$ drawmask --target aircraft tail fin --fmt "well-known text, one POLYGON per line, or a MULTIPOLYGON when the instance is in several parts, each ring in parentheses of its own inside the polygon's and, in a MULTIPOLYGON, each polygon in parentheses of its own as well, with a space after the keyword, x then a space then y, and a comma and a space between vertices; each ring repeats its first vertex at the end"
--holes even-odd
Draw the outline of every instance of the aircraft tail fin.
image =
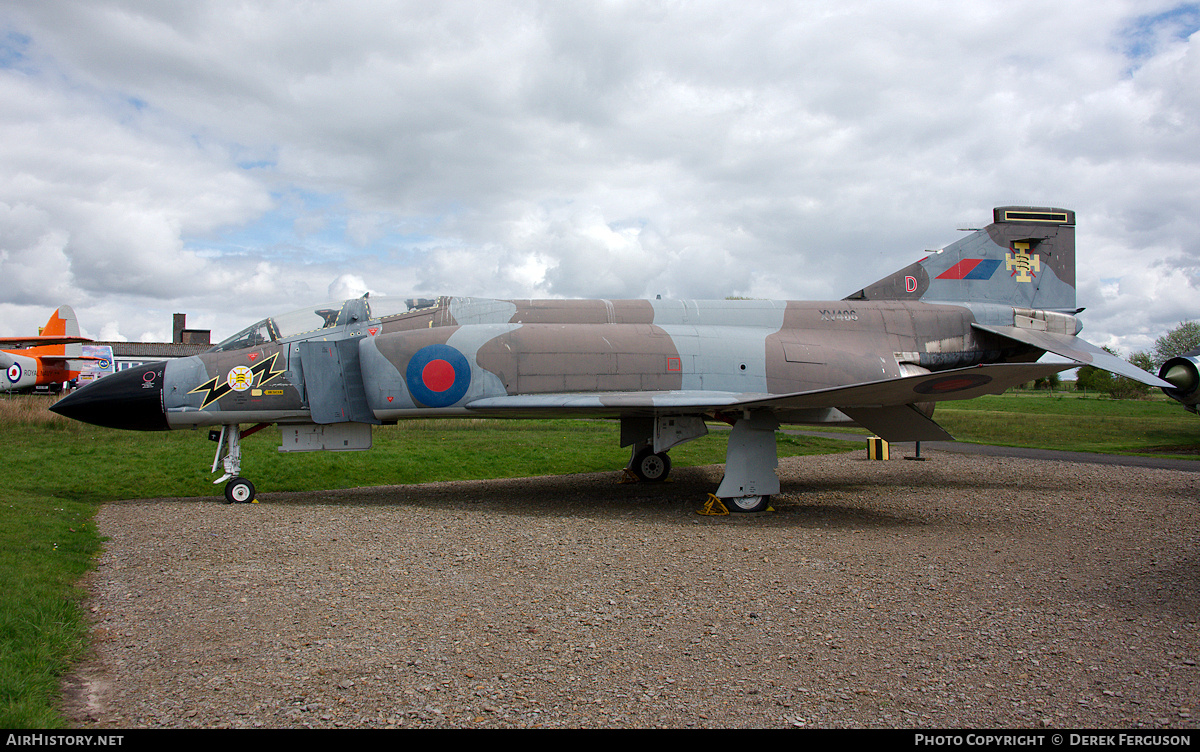
POLYGON ((1016 307, 1071 313, 1076 313, 1075 241, 1075 212, 1056 208, 1011 206, 995 208, 993 222, 986 227, 848 296, 846 300, 887 300, 994 303, 1016 307))
POLYGON ((72 308, 66 304, 58 308, 50 317, 45 327, 41 329, 40 334, 44 336, 61 336, 76 337, 80 336, 80 330, 76 316, 72 308))
MULTIPOLYGON (((45 326, 41 328, 39 333, 43 336, 80 337, 80 329, 76 315, 70 305, 62 305, 51 315, 45 326)), ((61 355, 65 357, 74 358, 82 355, 82 346, 77 343, 67 343, 60 345, 52 345, 47 352, 61 355)))

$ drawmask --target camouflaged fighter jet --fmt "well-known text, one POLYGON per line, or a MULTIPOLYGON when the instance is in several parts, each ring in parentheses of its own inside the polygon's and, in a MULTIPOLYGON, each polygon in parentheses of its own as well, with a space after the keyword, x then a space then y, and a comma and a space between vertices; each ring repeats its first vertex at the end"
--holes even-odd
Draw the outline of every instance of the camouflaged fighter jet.
POLYGON ((1173 386, 1080 339, 1075 290, 1074 212, 1055 208, 1004 207, 994 210, 994 223, 841 300, 826 302, 738 300, 499 300, 457 297, 426 299, 361 298, 321 305, 260 321, 200 355, 123 371, 79 390, 51 408, 66 416, 107 427, 147 431, 220 426, 213 473, 221 466, 229 502, 251 502, 255 486, 241 475, 240 439, 272 423, 281 426, 283 451, 369 449, 373 425, 420 417, 540 418, 562 416, 619 418, 621 446, 631 446, 630 471, 643 481, 662 481, 670 471, 669 448, 706 434, 707 419, 731 423, 724 479, 715 493, 734 511, 761 511, 778 488, 775 431, 783 424, 857 424, 892 442, 952 438, 931 419, 934 403, 988 394, 1087 363, 1160 387, 1173 386), (1034 362, 1048 352, 1060 356, 1055 363, 1034 362))

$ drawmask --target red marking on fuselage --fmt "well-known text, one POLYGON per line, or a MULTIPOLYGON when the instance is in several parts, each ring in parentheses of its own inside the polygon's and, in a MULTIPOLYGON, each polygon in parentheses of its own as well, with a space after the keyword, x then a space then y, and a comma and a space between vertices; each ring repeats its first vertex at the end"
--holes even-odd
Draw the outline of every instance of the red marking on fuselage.
POLYGON ((428 389, 434 392, 445 392, 453 386, 455 379, 454 367, 447 360, 436 359, 430 361, 422 370, 422 382, 428 389))

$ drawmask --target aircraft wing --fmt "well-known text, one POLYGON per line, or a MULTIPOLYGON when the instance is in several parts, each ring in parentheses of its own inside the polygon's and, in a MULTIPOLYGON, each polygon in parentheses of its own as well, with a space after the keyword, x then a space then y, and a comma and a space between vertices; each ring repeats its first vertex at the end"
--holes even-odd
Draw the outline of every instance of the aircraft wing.
POLYGON ((508 417, 523 415, 543 417, 554 415, 568 416, 687 414, 749 410, 792 411, 826 408, 838 409, 863 427, 889 441, 917 441, 950 440, 954 437, 915 407, 914 403, 969 399, 988 394, 999 394, 1014 386, 1080 365, 1076 363, 1009 363, 977 366, 853 385, 780 395, 685 390, 650 392, 562 393, 485 398, 473 401, 466 406, 471 412, 508 417))
POLYGON ((950 400, 970 399, 987 394, 999 394, 1014 386, 1078 366, 1072 363, 1007 363, 976 366, 905 377, 888 379, 856 385, 830 388, 744 401, 738 407, 750 408, 799 409, 821 407, 881 407, 950 400))
POLYGON ((583 414, 590 412, 622 413, 655 412, 698 413, 702 412, 749 409, 790 410, 821 408, 871 409, 906 406, 913 403, 974 398, 986 394, 999 394, 1011 387, 1080 365, 1076 363, 1017 363, 984 365, 872 382, 779 395, 687 390, 647 392, 559 393, 483 398, 466 404, 470 411, 504 413, 583 414))
POLYGON ((1007 326, 992 326, 973 323, 971 327, 984 331, 1000 335, 1079 362, 1079 365, 1091 365, 1134 380, 1159 388, 1172 389, 1173 385, 1158 377, 1148 373, 1126 361, 1078 337, 1072 335, 1007 326))
POLYGON ((0 347, 21 347, 63 344, 84 343, 94 341, 85 337, 59 336, 46 335, 46 336, 6 337, 0 337, 0 347))
MULTIPOLYGON (((475 400, 465 405, 469 411, 512 417, 523 414, 542 417, 553 415, 571 416, 639 414, 651 415, 657 412, 681 414, 695 414, 735 407, 746 398, 746 394, 731 392, 688 390, 666 391, 594 392, 536 394, 486 398, 475 400)), ((749 395, 759 397, 766 395, 749 395)))

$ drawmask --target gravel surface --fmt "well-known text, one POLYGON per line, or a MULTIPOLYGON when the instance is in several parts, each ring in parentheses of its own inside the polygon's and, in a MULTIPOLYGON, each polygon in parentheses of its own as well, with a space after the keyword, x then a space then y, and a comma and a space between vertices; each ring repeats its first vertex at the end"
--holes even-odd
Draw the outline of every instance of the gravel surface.
POLYGON ((229 506, 214 498, 130 501, 105 505, 96 518, 108 545, 89 581, 96 653, 68 688, 69 714, 80 727, 1110 727, 1194 728, 1199 714, 1200 523, 1197 473, 930 453, 928 462, 871 462, 857 454, 782 459, 774 513, 708 518, 694 512, 720 479, 720 466, 677 470, 668 485, 619 485, 615 473, 264 495, 260 504, 229 506))

